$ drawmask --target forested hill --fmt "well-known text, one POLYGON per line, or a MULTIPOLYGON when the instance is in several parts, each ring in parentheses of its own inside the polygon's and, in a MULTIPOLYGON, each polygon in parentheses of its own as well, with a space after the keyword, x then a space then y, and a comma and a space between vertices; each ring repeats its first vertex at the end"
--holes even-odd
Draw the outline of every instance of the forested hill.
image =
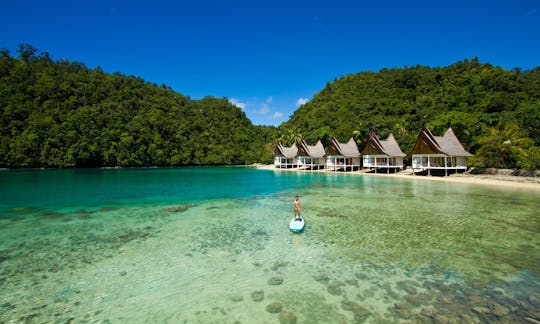
POLYGON ((518 69, 510 70, 481 63, 476 59, 461 61, 444 68, 432 68, 423 66, 383 69, 378 72, 365 72, 344 76, 328 84, 310 101, 298 109, 288 121, 280 126, 281 139, 287 142, 304 138, 311 142, 321 139, 326 142, 332 135, 343 141, 354 136, 362 147, 370 132, 374 131, 383 139, 392 132, 404 152, 410 153, 422 125, 426 125, 436 135, 441 135, 450 126, 467 149, 477 154, 476 165, 500 167, 520 167, 535 168, 524 162, 536 163, 530 159, 539 159, 540 131, 540 68, 523 72, 518 69))
POLYGON ((275 127, 253 125, 242 110, 228 102, 226 98, 208 98, 193 100, 166 87, 149 83, 137 77, 104 73, 100 68, 90 69, 81 63, 64 60, 55 61, 45 52, 41 52, 29 45, 20 45, 15 58, 6 50, 0 51, 0 167, 69 167, 221 165, 272 161, 272 145, 279 140, 289 143, 303 139, 313 143, 320 138, 326 144, 333 135, 343 142, 353 135, 361 149, 371 130, 383 138, 392 132, 405 153, 409 153, 423 124, 429 127, 435 135, 440 135, 450 126, 468 150, 476 154, 471 163, 478 166, 540 168, 540 67, 529 71, 509 70, 481 63, 476 59, 461 61, 444 68, 419 66, 360 73, 345 76, 327 84, 313 99, 298 109, 288 121, 279 127, 279 138, 275 127))
POLYGON ((84 64, 65 60, 53 61, 47 53, 41 53, 29 45, 21 45, 18 50, 18 57, 12 57, 6 49, 1 52, 0 63, 0 167, 86 167, 109 166, 164 166, 240 164, 271 160, 271 154, 264 146, 272 137, 273 128, 253 126, 242 110, 231 104, 227 100, 208 97, 201 100, 193 100, 165 86, 160 87, 136 77, 104 73, 100 68, 88 69, 84 64))

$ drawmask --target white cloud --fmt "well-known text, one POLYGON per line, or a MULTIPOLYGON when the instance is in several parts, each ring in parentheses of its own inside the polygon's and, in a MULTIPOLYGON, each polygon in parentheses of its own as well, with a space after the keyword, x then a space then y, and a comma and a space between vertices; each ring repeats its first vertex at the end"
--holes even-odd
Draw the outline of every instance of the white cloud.
POLYGON ((232 98, 228 101, 232 104, 243 110, 247 105, 247 104, 242 102, 237 99, 233 98, 232 98))
POLYGON ((303 105, 309 101, 309 99, 305 98, 299 98, 296 102, 296 106, 298 106, 298 107, 303 105))
POLYGON ((283 113, 279 112, 274 112, 273 116, 271 117, 278 119, 276 118, 281 118, 283 115, 283 113))
POLYGON ((260 109, 256 112, 262 115, 265 115, 269 113, 270 111, 270 103, 272 103, 273 99, 274 98, 270 96, 261 104, 260 109))
POLYGON ((263 103, 260 108, 258 112, 258 113, 263 115, 267 114, 270 110, 269 106, 267 105, 269 104, 263 103))

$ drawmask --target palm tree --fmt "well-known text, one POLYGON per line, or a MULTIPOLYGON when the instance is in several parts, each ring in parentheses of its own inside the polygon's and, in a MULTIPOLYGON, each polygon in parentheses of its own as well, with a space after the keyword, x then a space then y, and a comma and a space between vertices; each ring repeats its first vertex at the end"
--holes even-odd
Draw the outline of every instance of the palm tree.
POLYGON ((291 145, 294 143, 298 143, 302 141, 304 137, 300 130, 301 129, 295 128, 296 129, 291 128, 287 128, 284 133, 282 133, 278 139, 279 142, 281 142, 286 145, 291 145))
POLYGON ((408 133, 404 125, 404 123, 402 120, 394 125, 394 129, 399 135, 400 139, 401 138, 408 133))
POLYGON ((495 128, 489 128, 487 135, 479 139, 478 141, 481 146, 476 153, 477 158, 481 164, 486 167, 504 168, 515 167, 520 158, 532 144, 532 140, 524 135, 523 131, 514 123, 508 123, 505 125, 500 125, 495 128))

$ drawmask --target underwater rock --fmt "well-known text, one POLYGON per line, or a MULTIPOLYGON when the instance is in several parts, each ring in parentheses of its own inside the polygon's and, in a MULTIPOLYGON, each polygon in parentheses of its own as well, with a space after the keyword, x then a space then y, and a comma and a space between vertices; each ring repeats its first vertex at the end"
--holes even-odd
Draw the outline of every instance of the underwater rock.
POLYGON ((407 285, 407 286, 402 287, 404 288, 402 289, 407 292, 407 293, 412 295, 417 294, 417 292, 416 288, 407 285))
POLYGON ((465 313, 461 313, 460 315, 459 313, 460 321, 460 322, 468 324, 475 324, 480 323, 480 320, 478 318, 465 313))
POLYGON ((272 277, 268 280, 268 284, 271 285, 281 285, 283 282, 284 281, 282 277, 272 277))
POLYGON ((413 285, 417 284, 411 281, 400 281, 396 284, 399 289, 403 290, 409 294, 413 295, 418 293, 416 289, 413 285))
POLYGON ((361 273, 355 273, 355 277, 360 280, 369 280, 369 276, 365 275, 367 274, 361 273))
POLYGON ((314 277, 315 280, 321 283, 326 284, 330 281, 330 279, 327 274, 323 273, 319 273, 321 274, 316 274, 314 277))
POLYGON ((438 311, 432 306, 430 306, 422 308, 420 314, 426 317, 433 318, 437 315, 438 311))
POLYGON ((525 317, 528 323, 536 324, 540 324, 540 312, 538 312, 534 314, 530 314, 530 316, 525 317))
POLYGON ((408 303, 414 306, 418 306, 422 304, 422 299, 417 296, 418 295, 405 295, 404 298, 408 303))
POLYGON ((183 204, 185 205, 176 206, 163 209, 167 212, 181 213, 184 212, 190 208, 194 207, 197 205, 195 204, 183 204))
POLYGON ((281 261, 276 261, 271 268, 273 271, 277 271, 280 268, 288 266, 289 262, 281 261))
POLYGON ((231 301, 235 302, 239 302, 243 301, 244 297, 239 295, 235 295, 237 296, 231 296, 231 301))
POLYGON ((264 291, 260 290, 258 291, 253 291, 251 294, 252 300, 255 302, 259 302, 263 300, 264 298, 264 291))
POLYGON ((529 302, 530 303, 535 306, 540 307, 540 297, 539 295, 531 294, 533 295, 529 295, 527 299, 529 302))
POLYGON ((51 211, 43 211, 38 213, 38 216, 49 217, 57 217, 64 216, 64 214, 59 212, 51 211))
POLYGON ((342 309, 348 311, 352 311, 356 305, 359 305, 356 302, 345 299, 344 298, 341 302, 342 309))
POLYGON ((405 319, 410 319, 412 316, 413 315, 411 311, 406 304, 395 304, 394 307, 394 311, 400 318, 405 319))
POLYGON ((367 289, 362 292, 364 298, 370 298, 374 296, 376 292, 375 288, 370 288, 372 289, 367 289))
POLYGON ((428 290, 431 290, 438 289, 439 285, 435 282, 433 281, 427 280, 422 283, 422 286, 428 290))
POLYGON ((342 294, 342 290, 341 287, 345 285, 343 282, 338 281, 334 281, 328 285, 327 290, 330 294, 337 296, 341 295, 342 294))
POLYGON ((397 300, 401 298, 400 297, 397 293, 393 291, 390 284, 388 283, 386 283, 382 285, 382 289, 383 287, 390 298, 397 300))
POLYGON ((439 296, 437 299, 438 302, 442 304, 452 304, 452 302, 448 297, 444 296, 439 296))
POLYGON ((359 287, 359 285, 358 280, 357 280, 353 278, 349 278, 351 279, 346 279, 345 282, 349 285, 357 287, 359 287))
POLYGON ((484 301, 482 297, 478 295, 470 295, 468 301, 469 303, 475 305, 479 305, 484 303, 484 301))
POLYGON ((357 303, 349 300, 343 299, 341 302, 341 306, 343 310, 350 311, 352 311, 354 315, 355 321, 359 321, 366 317, 370 315, 370 311, 357 303))
POLYGON ((275 303, 268 304, 266 308, 267 312, 271 313, 273 314, 282 312, 283 308, 283 306, 282 304, 278 302, 273 302, 275 303))
POLYGON ((409 309, 395 309, 395 312, 400 318, 405 319, 409 319, 411 318, 413 314, 412 313, 409 309))
POLYGON ((296 324, 297 322, 297 318, 293 313, 289 312, 281 312, 279 316, 279 320, 281 324, 296 324))
POLYGON ((499 304, 495 303, 494 302, 491 308, 491 313, 497 316, 497 317, 501 317, 507 315, 510 311, 509 309, 499 304))
POLYGON ((127 274, 127 272, 126 271, 122 271, 118 274, 120 274, 120 276, 126 276, 127 274))
MULTIPOLYGON (((433 319, 420 315, 416 315, 407 323, 422 324, 433 324, 433 319)), ((390 323, 389 321, 388 323, 390 323)))
POLYGON ((490 309, 486 307, 472 307, 471 310, 475 313, 482 315, 490 313, 490 309))
POLYGON ((34 318, 38 317, 42 314, 38 313, 32 313, 21 317, 19 320, 24 323, 33 323, 35 321, 34 318))
POLYGON ((118 235, 118 240, 123 243, 125 243, 138 239, 143 239, 149 236, 150 234, 146 232, 138 231, 132 231, 119 236, 118 235))
POLYGON ((444 315, 438 314, 440 315, 436 315, 434 319, 436 324, 445 324, 449 323, 449 318, 444 315))
POLYGON ((0 257, 0 263, 1 263, 10 259, 11 257, 11 255, 7 254, 1 254, 0 257))

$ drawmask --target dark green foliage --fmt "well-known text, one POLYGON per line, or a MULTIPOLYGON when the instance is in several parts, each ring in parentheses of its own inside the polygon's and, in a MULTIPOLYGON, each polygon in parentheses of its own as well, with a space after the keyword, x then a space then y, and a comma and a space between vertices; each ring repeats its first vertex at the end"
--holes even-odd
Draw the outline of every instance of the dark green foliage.
POLYGON ((31 45, 20 45, 18 58, 11 57, 5 50, 0 53, 0 166, 5 167, 72 167, 217 165, 238 164, 271 161, 271 155, 264 147, 276 137, 274 127, 253 126, 243 111, 229 103, 227 99, 207 98, 195 100, 174 92, 169 88, 148 83, 137 77, 103 73, 100 67, 90 71, 83 63, 63 61, 53 62, 46 53, 39 54, 31 45))
POLYGON ((478 166, 498 168, 506 168, 518 166, 523 166, 527 169, 536 162, 535 150, 530 150, 532 144, 532 140, 524 135, 524 132, 514 123, 502 123, 497 127, 489 128, 487 134, 480 137, 479 141, 480 147, 477 152, 476 156, 472 160, 473 164, 478 166))
MULTIPOLYGON (((281 138, 289 141, 293 139, 290 135, 300 130, 303 138, 311 142, 317 139, 335 136, 342 142, 354 136, 361 149, 370 132, 374 131, 383 139, 392 132, 405 153, 410 153, 421 127, 425 125, 437 136, 441 136, 448 127, 452 127, 457 136, 468 150, 474 153, 491 140, 484 138, 493 136, 493 129, 502 123, 513 124, 524 137, 532 140, 536 146, 540 146, 540 67, 522 73, 519 69, 509 70, 481 63, 476 59, 460 61, 445 68, 433 68, 422 66, 386 69, 376 72, 365 72, 345 76, 327 84, 323 90, 316 94, 312 100, 301 107, 294 113, 290 120, 279 127, 281 138)), ((517 167, 521 162, 514 157, 505 161, 505 167, 517 167)))

